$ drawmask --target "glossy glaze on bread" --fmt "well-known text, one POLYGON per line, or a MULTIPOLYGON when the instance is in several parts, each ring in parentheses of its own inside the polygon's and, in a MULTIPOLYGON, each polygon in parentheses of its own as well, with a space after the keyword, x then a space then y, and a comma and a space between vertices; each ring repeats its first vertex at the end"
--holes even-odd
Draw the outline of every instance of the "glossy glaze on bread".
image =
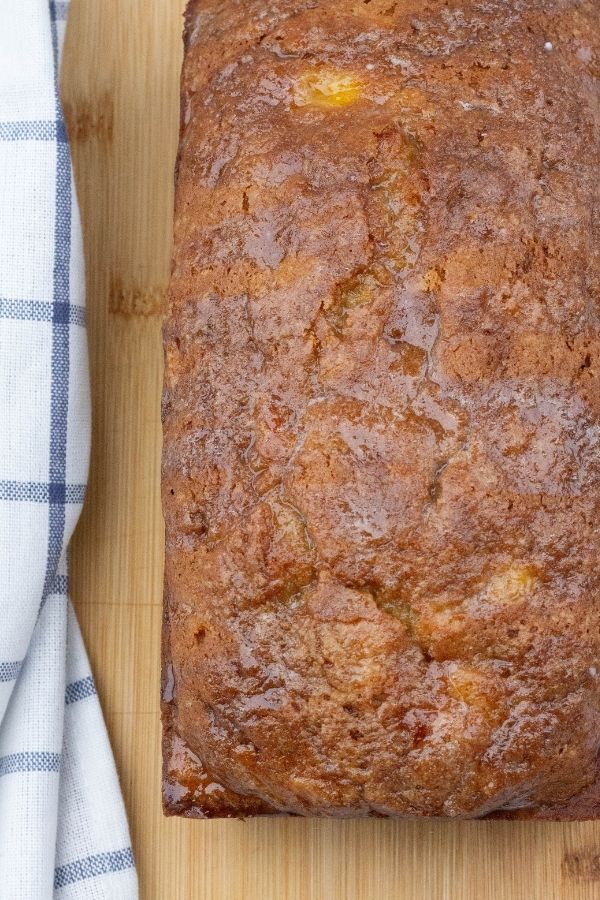
POLYGON ((165 342, 163 493, 167 539, 164 648, 165 810, 189 815, 478 816, 493 814, 595 817, 600 806, 595 772, 600 736, 600 404, 598 359, 600 347, 600 3, 559 0, 270 0, 192 0, 187 11, 173 267, 165 342))

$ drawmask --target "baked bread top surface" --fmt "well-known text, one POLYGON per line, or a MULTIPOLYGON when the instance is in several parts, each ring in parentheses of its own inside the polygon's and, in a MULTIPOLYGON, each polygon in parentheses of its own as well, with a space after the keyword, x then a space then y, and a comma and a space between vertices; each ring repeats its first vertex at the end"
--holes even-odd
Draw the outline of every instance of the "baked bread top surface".
POLYGON ((179 799, 201 807, 319 814, 480 816, 498 810, 560 805, 592 783, 600 740, 599 455, 600 148, 600 8, 597 2, 422 0, 201 1, 188 4, 172 282, 165 340, 163 495, 166 525, 168 728, 210 774, 181 788, 179 799))

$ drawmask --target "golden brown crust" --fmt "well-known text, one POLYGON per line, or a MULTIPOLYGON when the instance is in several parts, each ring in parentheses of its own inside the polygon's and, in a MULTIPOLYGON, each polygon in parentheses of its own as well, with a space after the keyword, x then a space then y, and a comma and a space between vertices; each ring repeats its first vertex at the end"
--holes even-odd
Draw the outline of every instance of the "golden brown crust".
POLYGON ((600 9, 595 1, 325 0, 203 0, 188 4, 170 313, 165 326, 163 499, 167 532, 164 666, 165 808, 183 815, 325 815, 597 817, 600 805, 597 759, 600 742, 600 407, 598 353, 600 346, 600 9))

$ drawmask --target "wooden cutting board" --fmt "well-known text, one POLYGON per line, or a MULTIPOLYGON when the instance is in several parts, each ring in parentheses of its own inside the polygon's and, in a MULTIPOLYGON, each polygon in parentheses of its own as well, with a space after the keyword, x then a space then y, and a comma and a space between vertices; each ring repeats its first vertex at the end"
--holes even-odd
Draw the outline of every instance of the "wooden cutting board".
POLYGON ((159 502, 159 400, 161 376, 160 322, 169 269, 173 172, 178 126, 178 90, 183 0, 73 0, 63 70, 63 97, 73 144, 74 163, 85 234, 94 429, 90 488, 72 551, 73 594, 95 671, 127 803, 141 883, 141 900, 444 900, 589 900, 600 897, 600 824, 430 823, 276 820, 201 822, 162 818, 160 798, 159 652, 161 615, 162 523, 159 502))

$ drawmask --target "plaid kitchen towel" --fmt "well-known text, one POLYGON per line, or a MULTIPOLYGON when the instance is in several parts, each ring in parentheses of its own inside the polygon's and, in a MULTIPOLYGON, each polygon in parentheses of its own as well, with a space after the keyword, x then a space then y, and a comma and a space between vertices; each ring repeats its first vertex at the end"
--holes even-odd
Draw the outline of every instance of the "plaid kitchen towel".
POLYGON ((75 616, 68 600, 67 547, 85 494, 90 436, 81 233, 72 179, 69 149, 58 97, 57 68, 69 4, 55 0, 0 0, 0 900, 35 900, 83 898, 123 900, 137 897, 137 882, 123 802, 93 680, 75 616))

